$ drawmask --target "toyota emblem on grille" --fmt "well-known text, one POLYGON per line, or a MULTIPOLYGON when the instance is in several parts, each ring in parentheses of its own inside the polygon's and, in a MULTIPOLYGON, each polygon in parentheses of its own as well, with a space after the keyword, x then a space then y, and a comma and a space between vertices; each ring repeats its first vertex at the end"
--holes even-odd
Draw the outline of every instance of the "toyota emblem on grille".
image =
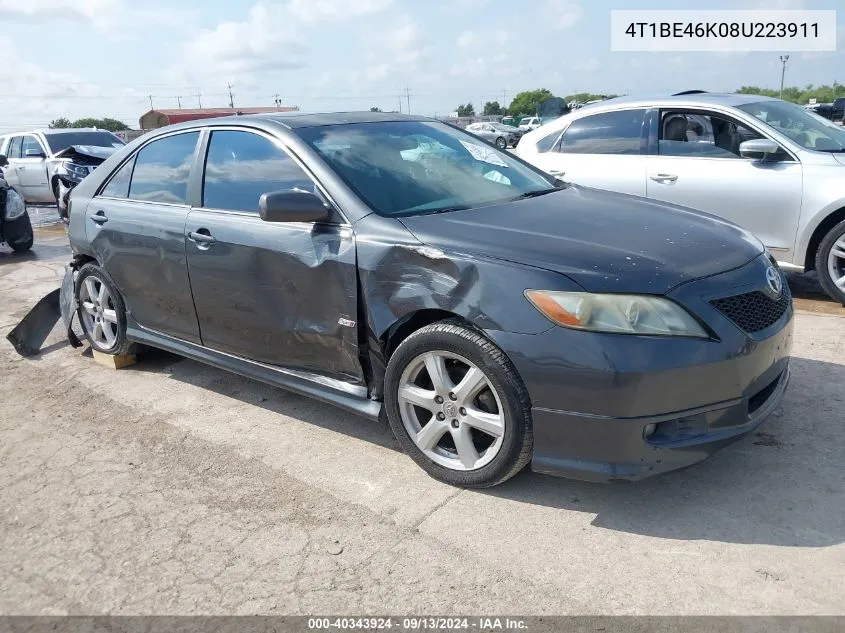
POLYGON ((770 266, 766 271, 766 281, 770 294, 776 298, 780 296, 783 288, 783 281, 781 275, 774 267, 770 266))

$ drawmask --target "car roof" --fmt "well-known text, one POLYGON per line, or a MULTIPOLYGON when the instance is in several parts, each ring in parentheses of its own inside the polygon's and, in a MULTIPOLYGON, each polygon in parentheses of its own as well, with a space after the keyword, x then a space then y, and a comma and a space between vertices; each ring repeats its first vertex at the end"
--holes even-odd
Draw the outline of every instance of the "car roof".
POLYGON ((49 134, 54 135, 70 133, 87 132, 103 132, 112 133, 109 131, 104 129, 92 128, 42 128, 38 129, 21 130, 10 132, 4 132, 0 137, 17 136, 21 136, 37 134, 49 134))
POLYGON ((728 93, 714 93, 693 91, 685 94, 638 96, 622 96, 609 99, 593 104, 587 105, 574 111, 576 113, 597 112, 604 109, 611 110, 623 107, 652 107, 656 105, 680 106, 697 105, 719 105, 731 107, 735 107, 746 104, 764 101, 778 101, 776 98, 752 94, 728 93))

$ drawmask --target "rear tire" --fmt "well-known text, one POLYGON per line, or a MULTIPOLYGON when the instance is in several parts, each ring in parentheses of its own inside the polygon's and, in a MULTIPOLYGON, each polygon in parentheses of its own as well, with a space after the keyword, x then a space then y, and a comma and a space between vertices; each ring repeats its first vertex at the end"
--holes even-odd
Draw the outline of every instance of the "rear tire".
POLYGON ((11 221, 7 221, 4 229, 6 242, 14 251, 20 253, 28 251, 33 247, 33 231, 28 212, 25 211, 23 215, 11 221), (10 226, 15 228, 10 231, 10 226), (11 231, 12 236, 8 235, 11 231))
POLYGON ((94 263, 88 263, 81 267, 75 283, 75 291, 78 304, 78 318, 86 337, 94 350, 111 355, 124 355, 132 352, 135 346, 127 340, 126 329, 126 312, 124 302, 112 279, 107 272, 94 263))
POLYGON ((495 144, 499 149, 503 150, 507 149, 507 141, 503 137, 499 137, 495 139, 495 144))
POLYGON ((385 376, 385 407, 390 425, 398 441, 411 458, 433 478, 453 486, 472 488, 485 488, 504 482, 524 468, 532 457, 533 441, 530 398, 513 364, 492 341, 458 321, 444 321, 421 328, 402 342, 390 358, 385 376))
POLYGON ((845 306, 845 221, 841 221, 827 232, 819 245, 816 255, 815 267, 818 273, 821 286, 830 297, 845 306))

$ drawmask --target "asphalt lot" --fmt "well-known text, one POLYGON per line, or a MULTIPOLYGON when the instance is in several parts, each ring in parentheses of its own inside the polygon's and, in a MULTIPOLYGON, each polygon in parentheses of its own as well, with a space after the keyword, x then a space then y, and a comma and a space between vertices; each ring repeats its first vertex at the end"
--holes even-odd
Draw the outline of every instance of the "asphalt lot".
MULTIPOLYGON (((344 613, 349 614, 844 614, 845 560, 845 309, 821 298, 812 278, 792 279, 798 294, 792 383, 781 409, 754 435, 690 469, 630 485, 587 484, 523 473, 499 488, 483 492, 459 491, 431 480, 400 452, 388 429, 313 401, 164 353, 148 353, 132 368, 116 371, 95 364, 85 352, 68 347, 57 327, 38 358, 21 359, 3 338, 0 347, 0 614, 344 613)), ((0 331, 7 333, 41 296, 58 286, 69 253, 62 225, 38 229, 33 253, 20 256, 0 248, 0 331)))

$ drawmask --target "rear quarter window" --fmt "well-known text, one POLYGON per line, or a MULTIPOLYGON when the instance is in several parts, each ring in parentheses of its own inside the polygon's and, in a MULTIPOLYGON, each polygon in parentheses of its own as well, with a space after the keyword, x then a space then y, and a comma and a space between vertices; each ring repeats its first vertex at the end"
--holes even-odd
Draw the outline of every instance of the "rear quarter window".
POLYGON ((176 204, 187 204, 187 189, 196 146, 199 135, 199 131, 179 134, 152 141, 143 147, 137 154, 130 184, 128 197, 135 200, 176 204))

